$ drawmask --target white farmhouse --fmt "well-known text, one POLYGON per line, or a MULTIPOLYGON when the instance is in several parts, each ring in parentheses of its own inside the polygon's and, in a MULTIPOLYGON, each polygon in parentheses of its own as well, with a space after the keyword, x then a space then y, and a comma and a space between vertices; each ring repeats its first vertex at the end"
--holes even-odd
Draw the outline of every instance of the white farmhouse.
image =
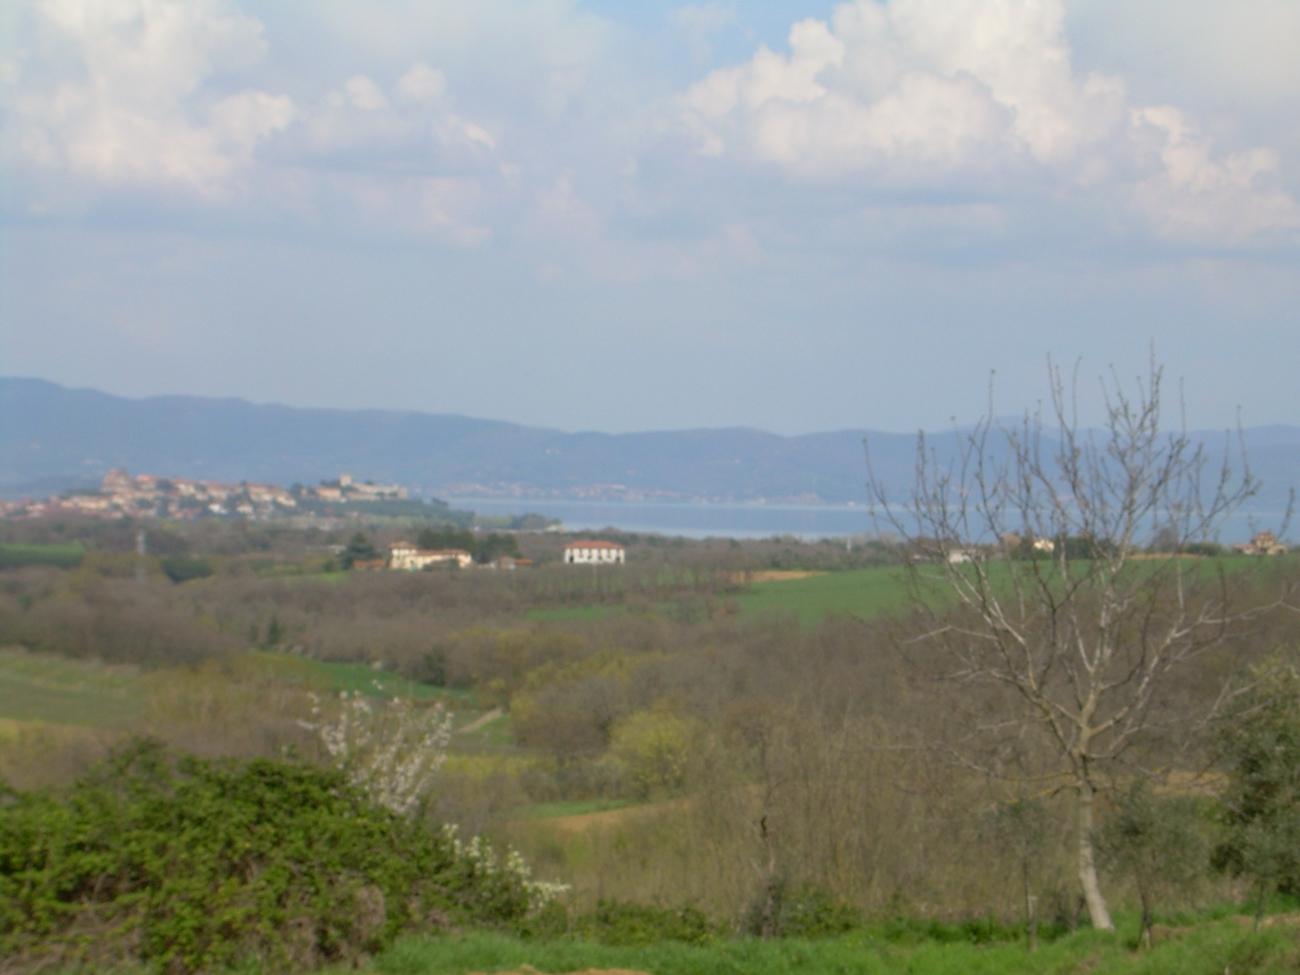
POLYGON ((565 546, 563 562, 575 564, 612 564, 625 562, 625 548, 621 545, 603 540, 577 540, 565 546))
POLYGON ((389 568, 394 570, 411 571, 419 571, 437 565, 454 563, 461 568, 466 568, 472 563, 473 557, 468 551, 458 549, 424 550, 406 542, 397 542, 390 546, 389 568))

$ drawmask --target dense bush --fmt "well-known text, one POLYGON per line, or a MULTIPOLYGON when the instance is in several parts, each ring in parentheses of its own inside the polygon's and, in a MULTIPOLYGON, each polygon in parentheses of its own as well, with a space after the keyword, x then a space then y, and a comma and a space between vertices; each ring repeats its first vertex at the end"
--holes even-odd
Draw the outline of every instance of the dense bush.
POLYGON ((1219 729, 1218 752, 1227 773, 1227 786, 1221 797, 1221 818, 1226 834, 1214 852, 1214 866, 1233 875, 1249 877, 1253 881, 1261 919, 1267 896, 1275 890, 1300 895, 1300 653, 1279 653, 1254 670, 1219 729))
POLYGON ((154 742, 138 742, 77 784, 66 797, 8 791, 0 808, 0 954, 37 955, 57 952, 67 959, 139 958, 166 972, 187 972, 254 960, 271 969, 297 968, 379 950, 403 930, 427 930, 462 924, 515 925, 556 891, 529 880, 528 870, 514 853, 501 862, 482 840, 460 844, 451 833, 402 818, 368 801, 339 771, 259 759, 243 765, 171 758, 154 742))
POLYGON ((811 939, 841 935, 861 925, 863 920, 861 911, 853 905, 845 903, 826 891, 806 885, 789 889, 779 884, 773 891, 771 907, 766 902, 766 896, 754 902, 743 921, 741 930, 756 937, 763 934, 765 916, 770 910, 772 931, 776 936, 811 939))
POLYGON ((667 941, 701 944, 713 939, 717 932, 705 914, 696 908, 688 906, 676 910, 628 902, 601 900, 594 911, 575 918, 570 929, 571 934, 579 938, 615 946, 641 946, 667 941))
POLYGON ((173 555, 160 559, 160 566, 164 574, 172 581, 179 583, 210 576, 214 573, 207 559, 182 555, 173 555))

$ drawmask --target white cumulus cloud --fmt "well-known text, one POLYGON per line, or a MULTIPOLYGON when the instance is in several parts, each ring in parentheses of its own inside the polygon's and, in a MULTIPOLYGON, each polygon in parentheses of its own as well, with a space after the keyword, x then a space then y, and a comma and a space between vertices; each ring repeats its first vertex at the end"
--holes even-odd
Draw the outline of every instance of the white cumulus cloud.
POLYGON ((857 0, 837 6, 830 23, 812 18, 792 25, 788 54, 761 47, 748 62, 714 71, 689 88, 682 97, 684 116, 703 154, 777 165, 798 178, 820 181, 867 179, 883 186, 969 187, 1030 172, 1068 190, 1110 184, 1162 235, 1235 244, 1300 228, 1295 200, 1270 182, 1279 166, 1276 154, 1260 149, 1221 157, 1176 108, 1132 106, 1122 78, 1074 69, 1061 0, 857 0))
POLYGON ((260 20, 219 0, 33 0, 25 5, 0 70, 4 163, 23 183, 14 197, 32 213, 79 213, 94 200, 126 192, 136 199, 151 195, 182 203, 247 205, 246 213, 291 212, 315 222, 336 219, 369 235, 382 230, 472 247, 489 239, 480 214, 510 185, 494 152, 498 141, 487 128, 455 112, 444 72, 420 60, 387 76, 342 72, 334 87, 299 90, 294 98, 246 83, 248 73, 272 53, 260 20))
POLYGON ((789 166, 807 175, 824 175, 865 168, 902 176, 919 163, 928 172, 947 172, 1023 156, 1044 164, 1068 159, 1124 121, 1123 85, 1118 79, 1093 74, 1079 80, 1073 73, 1059 4, 1038 0, 863 0, 838 7, 830 24, 810 18, 792 26, 789 55, 761 48, 747 64, 714 72, 688 90, 683 100, 708 152, 737 151, 789 166))
POLYGON ((1183 113, 1168 106, 1133 110, 1133 126, 1139 136, 1145 131, 1152 138, 1161 163, 1154 173, 1133 187, 1134 204, 1149 216, 1162 236, 1178 239, 1243 243, 1287 234, 1300 226, 1300 205, 1288 194, 1269 184, 1281 166, 1277 153, 1269 149, 1257 148, 1215 159, 1209 143, 1183 113))
POLYGON ((162 0, 50 0, 33 8, 36 30, 5 81, 6 153, 20 166, 37 167, 44 181, 66 176, 89 184, 191 191, 209 197, 220 195, 251 160, 256 142, 291 123, 297 109, 289 98, 250 89, 228 95, 205 87, 213 75, 247 66, 262 57, 264 49, 260 23, 209 0, 179 3, 162 0))

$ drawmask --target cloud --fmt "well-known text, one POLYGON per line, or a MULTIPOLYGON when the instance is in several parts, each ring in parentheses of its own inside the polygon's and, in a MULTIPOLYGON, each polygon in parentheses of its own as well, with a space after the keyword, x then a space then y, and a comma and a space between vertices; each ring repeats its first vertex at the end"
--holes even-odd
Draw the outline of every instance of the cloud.
MULTIPOLYGON (((761 47, 741 63, 676 79, 627 54, 633 45, 608 22, 565 0, 397 1, 363 8, 338 0, 288 7, 261 0, 18 0, 0 69, 3 151, 14 201, 29 213, 129 212, 141 204, 183 223, 190 210, 222 207, 234 220, 372 240, 377 234, 470 248, 495 240, 594 252, 590 266, 712 267, 712 254, 735 256, 725 228, 742 227, 757 251, 828 249, 946 253, 995 240, 1008 249, 1049 231, 1063 242, 1151 236, 1207 247, 1288 244, 1300 229, 1286 146, 1255 148, 1213 114, 1208 134, 1187 107, 1137 102, 1124 76, 1080 68, 1059 0, 857 0, 791 26, 788 49, 761 47)), ((686 36, 699 55, 724 30, 731 46, 754 27, 740 6, 711 0, 669 12, 657 29, 686 36)), ((1277 142, 1276 127, 1255 142, 1277 142)))
POLYGON ((447 86, 445 77, 442 71, 431 67, 423 62, 417 62, 400 79, 395 90, 396 95, 403 100, 429 102, 440 100, 446 94, 447 86))
POLYGON ((1059 4, 1034 0, 866 0, 838 7, 830 24, 810 18, 792 26, 788 56, 761 48, 748 64, 714 72, 687 91, 684 102, 709 152, 736 151, 781 164, 808 176, 826 176, 865 168, 902 178, 922 165, 921 179, 1023 158, 1046 164, 1067 159, 1124 120, 1122 82, 1095 73, 1079 81, 1072 72, 1059 4))
POLYGON ((221 196, 249 163, 258 142, 289 125, 298 110, 288 97, 250 89, 223 96, 204 84, 215 75, 245 67, 261 58, 265 49, 259 22, 206 0, 178 4, 148 0, 51 0, 34 8, 36 46, 8 74, 4 101, 6 154, 21 167, 37 168, 46 183, 64 175, 87 184, 186 191, 209 198, 221 196), (48 65, 71 63, 75 70, 50 73, 48 65))
POLYGON ((1233 244, 1296 231, 1300 226, 1294 199, 1268 182, 1277 169, 1276 155, 1262 149, 1216 158, 1209 142, 1173 107, 1133 107, 1121 77, 1074 71, 1060 0, 858 0, 838 6, 830 22, 807 18, 791 27, 788 54, 761 47, 747 63, 714 71, 690 87, 680 101, 701 154, 775 166, 799 179, 817 182, 867 181, 875 186, 995 190, 1011 178, 1031 178, 1059 191, 1082 193, 1110 184, 1163 236, 1233 244))
POLYGON ((1241 112, 1267 106, 1273 109, 1300 101, 1300 5, 1291 0, 1162 0, 1067 0, 1067 24, 1074 47, 1122 68, 1134 91, 1142 91, 1144 101, 1164 101, 1174 96, 1241 112))
POLYGON ((120 194, 160 196, 172 204, 234 205, 254 220, 286 214, 348 232, 397 234, 459 247, 478 246, 493 236, 481 219, 495 197, 512 192, 490 131, 455 112, 443 71, 416 60, 387 85, 364 72, 345 75, 334 89, 291 97, 247 84, 246 77, 269 53, 261 21, 212 0, 42 0, 30 6, 22 42, 4 66, 4 137, 5 163, 25 180, 21 197, 30 213, 81 212, 94 201, 120 194))
POLYGON ((1259 148, 1214 159, 1208 142, 1179 110, 1167 106, 1133 110, 1133 127, 1140 133, 1149 133, 1162 164, 1155 173, 1132 188, 1134 205, 1149 216, 1159 233, 1173 239, 1240 243, 1286 236, 1300 226, 1300 205, 1288 194, 1267 184, 1281 166, 1276 151, 1259 148))
POLYGON ((446 81, 441 71, 417 61, 393 86, 390 97, 374 80, 363 74, 350 77, 339 90, 331 91, 316 105, 304 113, 301 133, 291 133, 289 141, 299 165, 328 165, 329 158, 348 153, 363 155, 371 165, 402 155, 409 164, 434 168, 451 163, 464 166, 472 157, 478 166, 486 163, 485 155, 496 147, 496 140, 486 129, 451 110, 446 81))
POLYGON ((372 80, 364 75, 357 75, 347 81, 343 87, 351 104, 363 110, 379 112, 389 109, 389 103, 382 91, 372 80))

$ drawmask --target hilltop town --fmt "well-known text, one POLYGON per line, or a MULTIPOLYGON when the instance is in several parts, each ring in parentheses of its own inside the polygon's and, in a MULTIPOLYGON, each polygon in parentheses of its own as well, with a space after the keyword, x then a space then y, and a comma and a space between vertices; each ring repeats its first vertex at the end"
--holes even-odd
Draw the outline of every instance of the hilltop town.
POLYGON ((408 499, 405 487, 356 481, 346 472, 334 481, 323 481, 315 487, 293 486, 288 489, 276 484, 242 481, 237 483, 183 478, 170 478, 152 474, 130 475, 123 467, 108 471, 98 489, 73 490, 41 500, 0 501, 0 518, 17 519, 73 514, 107 518, 152 518, 190 521, 212 517, 259 519, 296 513, 313 502, 341 504, 408 499))

